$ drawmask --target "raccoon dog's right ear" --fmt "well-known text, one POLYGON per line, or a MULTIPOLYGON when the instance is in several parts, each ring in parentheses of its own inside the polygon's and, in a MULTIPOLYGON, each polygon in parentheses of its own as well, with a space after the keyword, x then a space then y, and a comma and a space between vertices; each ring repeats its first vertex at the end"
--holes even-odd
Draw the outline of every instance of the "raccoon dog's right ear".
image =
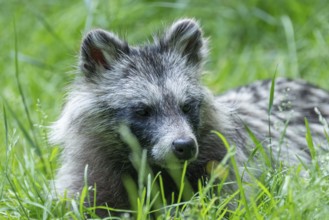
POLYGON ((103 73, 106 69, 110 69, 116 61, 121 56, 129 53, 129 48, 128 44, 120 39, 112 33, 99 29, 89 32, 83 40, 81 47, 80 57, 80 61, 79 65, 80 69, 87 77, 91 77, 95 75, 103 73))

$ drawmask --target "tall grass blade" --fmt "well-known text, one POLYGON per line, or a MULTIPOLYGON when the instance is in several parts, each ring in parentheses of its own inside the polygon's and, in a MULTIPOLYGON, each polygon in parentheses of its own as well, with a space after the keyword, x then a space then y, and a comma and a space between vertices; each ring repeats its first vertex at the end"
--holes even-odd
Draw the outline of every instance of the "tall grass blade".
POLYGON ((298 59, 296 43, 295 37, 295 33, 292 20, 291 19, 289 16, 284 15, 283 17, 282 15, 281 22, 282 22, 286 37, 288 49, 289 51, 289 58, 291 65, 291 71, 294 75, 296 77, 301 77, 298 64, 298 59))
MULTIPOLYGON (((6 151, 5 149, 6 155, 6 161, 4 165, 5 167, 3 169, 3 175, 5 176, 8 172, 8 163, 9 163, 8 159, 9 155, 8 156, 9 148, 8 131, 8 124, 6 110, 4 105, 3 108, 3 114, 4 122, 5 138, 5 143, 6 151)), ((3 196, 4 188, 4 182, 2 182, 0 196, 0 200, 3 196)), ((4 179, 3 177, 2 179, 4 179)))
POLYGON ((319 165, 318 161, 316 157, 316 152, 312 136, 308 121, 306 117, 304 118, 306 130, 306 139, 308 147, 309 148, 313 163, 314 161, 315 163, 315 167, 318 172, 319 170, 319 165))
POLYGON ((306 117, 304 119, 306 130, 306 139, 310 152, 312 159, 315 159, 316 155, 316 153, 314 145, 313 140, 310 129, 308 121, 306 117))
MULTIPOLYGON (((244 206, 246 210, 247 218, 250 218, 250 212, 249 205, 247 201, 243 185, 242 184, 242 180, 240 175, 239 172, 236 161, 234 156, 232 156, 231 159, 231 164, 233 168, 233 169, 240 193, 242 199, 242 203, 244 206)), ((222 141, 228 152, 232 151, 229 144, 224 136, 220 133, 216 131, 213 131, 222 141)))
POLYGON ((7 148, 9 144, 8 135, 8 124, 6 110, 4 104, 3 107, 3 115, 4 121, 5 137, 5 145, 7 148))
POLYGON ((275 86, 276 76, 277 72, 275 71, 274 75, 271 81, 270 95, 269 100, 268 111, 268 115, 271 115, 274 101, 274 96, 275 86))
POLYGON ((24 108, 25 113, 28 120, 29 126, 32 132, 34 141, 38 146, 37 141, 36 135, 34 129, 34 128, 30 115, 26 100, 21 84, 19 77, 19 73, 18 54, 18 43, 16 26, 15 19, 14 22, 14 42, 15 56, 14 61, 15 59, 15 76, 16 82, 19 92, 24 108))
POLYGON ((261 154, 264 159, 265 163, 268 166, 266 167, 271 167, 271 160, 268 156, 264 149, 262 144, 257 138, 254 134, 249 128, 246 124, 245 127, 245 128, 249 136, 255 145, 255 149, 252 152, 250 158, 251 158, 255 155, 257 151, 260 151, 261 154))
POLYGON ((270 156, 271 160, 273 159, 272 150, 272 141, 271 124, 271 116, 273 107, 274 99, 275 83, 277 71, 277 68, 276 70, 273 77, 271 81, 270 95, 269 99, 268 112, 268 124, 269 138, 270 156))
MULTIPOLYGON (((19 78, 19 74, 18 53, 18 43, 16 26, 15 19, 14 21, 14 38, 15 58, 15 75, 17 86, 19 90, 19 93, 23 103, 25 113, 28 120, 29 126, 31 130, 32 134, 33 137, 30 136, 28 131, 24 128, 23 124, 20 121, 18 117, 8 104, 7 103, 7 107, 12 115, 13 115, 24 135, 30 144, 36 151, 37 154, 45 166, 45 162, 43 158, 42 152, 40 147, 37 141, 37 139, 35 131, 30 115, 27 105, 26 99, 24 95, 23 91, 19 78)), ((45 172, 47 171, 45 167, 44 165, 44 167, 45 172)))

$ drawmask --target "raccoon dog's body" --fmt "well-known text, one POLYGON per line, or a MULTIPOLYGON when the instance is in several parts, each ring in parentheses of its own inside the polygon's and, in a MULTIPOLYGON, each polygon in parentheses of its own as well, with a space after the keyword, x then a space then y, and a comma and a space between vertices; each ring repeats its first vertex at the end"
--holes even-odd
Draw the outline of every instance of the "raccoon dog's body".
POLYGON ((219 137, 211 131, 218 131, 224 135, 231 144, 236 146, 236 158, 239 166, 243 167, 253 146, 245 129, 246 124, 266 148, 271 143, 274 157, 279 157, 287 164, 296 164, 300 159, 307 163, 311 159, 304 139, 305 135, 304 116, 308 119, 316 144, 320 144, 324 140, 323 131, 324 127, 319 121, 319 114, 315 112, 315 107, 328 121, 329 113, 329 93, 301 81, 293 81, 285 79, 277 79, 274 104, 271 116, 271 142, 269 140, 268 100, 271 81, 262 81, 230 91, 215 99, 200 82, 203 63, 207 51, 206 44, 198 25, 194 20, 184 19, 176 22, 160 37, 156 38, 152 44, 138 47, 131 47, 112 33, 101 30, 95 30, 86 35, 82 43, 79 67, 81 73, 73 84, 61 116, 52 129, 52 140, 64 147, 62 154, 62 165, 57 175, 56 182, 57 192, 62 193, 66 190, 71 195, 81 190, 84 184, 84 170, 88 164, 87 176, 88 184, 94 187, 96 183, 98 204, 105 204, 117 208, 130 208, 122 178, 127 175, 137 179, 136 171, 131 162, 131 149, 120 134, 120 127, 127 126, 142 148, 147 150, 147 161, 154 172, 162 171, 166 193, 169 197, 175 189, 173 182, 166 174, 166 169, 171 169, 172 160, 178 162, 178 166, 188 161, 186 177, 196 191, 198 179, 207 177, 206 166, 211 161, 221 161, 227 152, 219 137))

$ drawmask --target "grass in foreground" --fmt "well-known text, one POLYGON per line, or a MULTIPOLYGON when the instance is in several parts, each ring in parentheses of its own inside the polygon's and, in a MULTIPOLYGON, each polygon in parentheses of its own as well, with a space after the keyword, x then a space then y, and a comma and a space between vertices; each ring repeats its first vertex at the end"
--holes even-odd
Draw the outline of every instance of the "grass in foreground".
MULTIPOLYGON (((136 211, 128 211, 120 217, 139 219, 146 219, 155 215, 162 219, 167 219, 173 217, 180 219, 188 218, 201 219, 239 219, 243 218, 250 219, 325 219, 329 212, 329 189, 328 170, 319 168, 319 155, 314 151, 312 165, 304 167, 301 163, 298 167, 287 168, 282 166, 272 167, 264 165, 262 178, 252 178, 250 182, 241 182, 240 176, 234 155, 234 148, 226 145, 229 150, 228 157, 224 160, 229 160, 238 179, 237 190, 227 195, 221 192, 226 183, 219 181, 218 177, 225 180, 226 165, 222 164, 214 168, 212 177, 204 187, 200 186, 199 192, 192 199, 176 204, 170 204, 167 200, 165 205, 155 210, 151 208, 157 198, 161 200, 163 191, 161 183, 159 191, 154 191, 155 181, 145 174, 146 180, 142 186, 128 185, 130 189, 136 189, 132 194, 140 197, 129 198, 136 204, 136 211), (249 195, 248 202, 245 197, 245 188, 251 189, 255 194, 249 195), (226 205, 234 203, 236 207, 230 208, 226 205)), ((51 192, 52 184, 49 180, 53 178, 55 163, 56 148, 49 148, 49 152, 43 152, 44 158, 43 163, 36 151, 31 151, 28 145, 24 148, 24 152, 19 154, 16 149, 18 137, 15 133, 10 133, 6 127, 6 159, 1 168, 2 181, 0 191, 0 216, 11 219, 84 219, 86 214, 96 219, 95 207, 84 207, 87 196, 87 187, 81 192, 81 198, 73 199, 56 199, 51 192)), ((7 123, 7 112, 4 119, 7 123)), ((114 211, 110 207, 108 211, 114 211)), ((312 137, 307 133, 308 138, 312 137)), ((310 150, 312 147, 309 141, 310 150)), ((42 129, 37 131, 42 133, 42 129)))

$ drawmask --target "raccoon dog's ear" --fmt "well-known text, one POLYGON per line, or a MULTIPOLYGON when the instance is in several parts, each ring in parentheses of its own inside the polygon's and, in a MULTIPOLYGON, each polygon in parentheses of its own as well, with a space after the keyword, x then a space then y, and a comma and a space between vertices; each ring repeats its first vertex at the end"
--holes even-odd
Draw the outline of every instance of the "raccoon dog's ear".
POLYGON ((80 63, 79 65, 82 72, 88 77, 90 77, 96 74, 99 74, 103 72, 107 69, 111 69, 114 63, 123 55, 129 53, 129 48, 128 44, 120 39, 112 33, 99 29, 89 32, 83 40, 81 47, 80 58, 80 63))
POLYGON ((163 39, 163 47, 175 50, 184 56, 187 56, 188 60, 189 61, 196 64, 200 63, 205 57, 207 53, 207 49, 206 40, 202 36, 202 31, 198 24, 195 20, 191 19, 181 19, 172 24, 172 25, 165 33, 163 39))

